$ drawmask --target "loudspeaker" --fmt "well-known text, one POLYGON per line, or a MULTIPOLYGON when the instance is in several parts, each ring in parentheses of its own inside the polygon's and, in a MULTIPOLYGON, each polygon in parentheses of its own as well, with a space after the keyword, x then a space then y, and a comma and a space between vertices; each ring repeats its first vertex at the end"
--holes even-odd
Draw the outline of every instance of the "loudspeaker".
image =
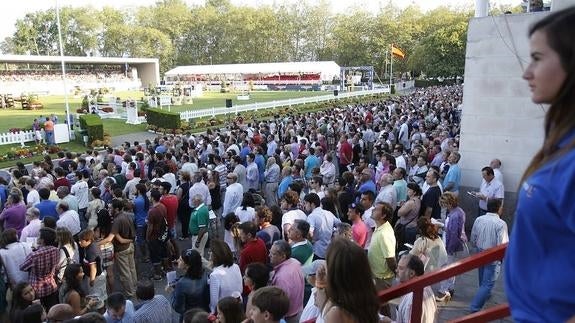
POLYGON ((231 108, 232 106, 232 99, 226 99, 226 108, 231 108))
POLYGON ((338 90, 337 89, 333 91, 333 95, 336 96, 338 96, 338 90))

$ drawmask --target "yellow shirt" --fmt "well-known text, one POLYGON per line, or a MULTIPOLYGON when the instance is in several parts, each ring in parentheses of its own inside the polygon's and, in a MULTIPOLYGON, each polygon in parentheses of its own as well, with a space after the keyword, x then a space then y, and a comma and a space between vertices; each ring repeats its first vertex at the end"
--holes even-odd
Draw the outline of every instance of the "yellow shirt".
POLYGON ((386 258, 391 258, 395 257, 395 253, 396 241, 393 229, 388 221, 382 225, 376 228, 372 236, 371 243, 368 252, 368 259, 373 273, 376 278, 383 279, 388 279, 394 277, 395 273, 387 266, 386 258))

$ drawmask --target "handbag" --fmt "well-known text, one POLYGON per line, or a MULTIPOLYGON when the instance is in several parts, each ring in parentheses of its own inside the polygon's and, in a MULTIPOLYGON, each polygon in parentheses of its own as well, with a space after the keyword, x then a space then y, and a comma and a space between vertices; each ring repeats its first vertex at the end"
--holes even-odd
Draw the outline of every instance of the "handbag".
POLYGON ((405 224, 397 223, 396 224, 394 228, 394 232, 396 239, 397 248, 402 250, 404 243, 408 242, 410 241, 406 241, 407 231, 407 225, 414 221, 417 216, 415 216, 415 217, 405 224))

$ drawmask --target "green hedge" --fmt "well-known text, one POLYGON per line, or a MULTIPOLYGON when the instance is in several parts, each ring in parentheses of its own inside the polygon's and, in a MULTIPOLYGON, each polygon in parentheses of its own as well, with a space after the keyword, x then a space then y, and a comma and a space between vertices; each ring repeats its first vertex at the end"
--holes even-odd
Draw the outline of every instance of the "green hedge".
POLYGON ((91 143, 95 140, 103 140, 104 135, 104 131, 103 124, 101 119, 99 115, 93 114, 80 115, 80 125, 81 129, 83 129, 87 131, 89 139, 89 143, 91 143))
POLYGON ((143 110, 146 112, 146 119, 148 124, 156 126, 159 128, 170 129, 178 129, 181 127, 181 123, 180 114, 175 112, 170 112, 162 110, 155 108, 148 108, 143 110))

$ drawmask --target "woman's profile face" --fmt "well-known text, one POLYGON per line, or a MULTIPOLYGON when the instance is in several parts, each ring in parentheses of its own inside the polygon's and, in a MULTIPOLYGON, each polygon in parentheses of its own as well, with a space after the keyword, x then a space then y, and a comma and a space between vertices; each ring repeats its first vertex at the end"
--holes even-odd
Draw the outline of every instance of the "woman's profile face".
POLYGON ((539 104, 544 103, 550 104, 556 99, 561 88, 567 76, 566 72, 561 64, 560 55, 549 46, 547 34, 543 31, 537 30, 532 35, 530 39, 530 51, 531 61, 524 73, 523 78, 528 81, 529 87, 532 93, 532 101, 539 104))
POLYGON ((35 293, 32 287, 32 286, 29 285, 22 290, 22 295, 21 295, 23 299, 29 302, 32 302, 35 298, 35 293))

